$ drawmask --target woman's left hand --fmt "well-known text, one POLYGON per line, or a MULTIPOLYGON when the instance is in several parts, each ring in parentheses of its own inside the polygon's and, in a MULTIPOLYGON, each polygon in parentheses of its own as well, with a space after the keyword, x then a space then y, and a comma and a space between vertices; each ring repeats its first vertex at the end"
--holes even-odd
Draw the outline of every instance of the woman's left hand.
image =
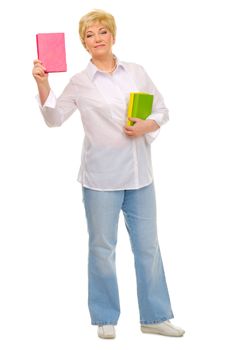
POLYGON ((132 126, 124 126, 124 131, 126 135, 132 137, 136 137, 144 135, 146 133, 150 132, 155 131, 161 127, 153 120, 151 119, 144 120, 139 118, 134 118, 128 117, 128 119, 136 123, 132 126))

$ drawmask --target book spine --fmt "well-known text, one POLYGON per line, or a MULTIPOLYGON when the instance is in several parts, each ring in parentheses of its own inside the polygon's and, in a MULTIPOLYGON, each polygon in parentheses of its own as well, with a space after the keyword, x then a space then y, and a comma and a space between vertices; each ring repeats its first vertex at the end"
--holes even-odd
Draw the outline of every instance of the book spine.
MULTIPOLYGON (((128 117, 132 117, 133 106, 134 98, 134 93, 130 93, 130 97, 128 107, 128 111, 127 115, 128 117)), ((127 126, 133 126, 134 122, 131 121, 127 119, 127 126)))
POLYGON ((39 53, 39 36, 37 33, 36 38, 37 51, 37 55, 38 59, 40 59, 39 56, 40 58, 39 53))

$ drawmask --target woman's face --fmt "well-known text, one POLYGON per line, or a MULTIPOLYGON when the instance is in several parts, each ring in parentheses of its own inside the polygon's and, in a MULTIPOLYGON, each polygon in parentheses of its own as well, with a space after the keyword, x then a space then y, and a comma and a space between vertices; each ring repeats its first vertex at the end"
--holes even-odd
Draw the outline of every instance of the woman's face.
POLYGON ((101 23, 97 23, 87 27, 85 35, 85 42, 86 48, 90 54, 93 58, 102 58, 112 53, 112 45, 114 44, 114 40, 113 36, 109 30, 102 24, 101 23))

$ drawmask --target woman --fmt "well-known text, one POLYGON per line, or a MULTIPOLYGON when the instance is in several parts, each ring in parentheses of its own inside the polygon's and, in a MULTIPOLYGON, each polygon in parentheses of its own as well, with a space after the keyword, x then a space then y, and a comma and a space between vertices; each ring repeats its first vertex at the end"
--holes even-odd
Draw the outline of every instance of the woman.
POLYGON ((85 133, 82 151, 81 164, 78 175, 78 180, 82 185, 83 199, 89 236, 88 287, 88 302, 92 325, 98 325, 98 336, 102 338, 114 338, 120 311, 117 281, 115 266, 115 253, 119 215, 121 209, 124 215, 126 227, 130 237, 132 249, 134 255, 141 329, 142 332, 174 336, 183 336, 184 330, 173 325, 169 320, 173 317, 156 230, 156 209, 150 146, 160 128, 168 119, 168 111, 164 104, 162 97, 145 71, 140 65, 120 61, 112 52, 112 47, 115 42, 116 24, 112 15, 101 10, 94 10, 82 17, 79 23, 79 32, 81 41, 91 57, 86 69, 72 77, 60 97, 56 99, 50 87, 43 63, 38 60, 34 61, 33 75, 38 85, 40 108, 46 122, 49 127, 59 126, 77 109, 79 109, 85 133), (134 126, 127 126, 126 119, 128 101, 130 91, 148 92, 154 95, 152 114, 145 120, 138 118, 129 118, 134 122, 134 126))

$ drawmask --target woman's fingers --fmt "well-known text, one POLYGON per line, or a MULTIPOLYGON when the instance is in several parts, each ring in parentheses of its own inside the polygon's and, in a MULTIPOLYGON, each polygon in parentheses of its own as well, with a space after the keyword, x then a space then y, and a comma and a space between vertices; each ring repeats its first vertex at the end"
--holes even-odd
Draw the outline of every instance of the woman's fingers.
POLYGON ((126 135, 130 136, 134 136, 133 133, 135 133, 131 130, 129 130, 124 127, 124 131, 126 135))
POLYGON ((34 65, 34 67, 39 67, 43 69, 45 71, 46 71, 46 67, 43 66, 42 61, 41 61, 37 59, 33 61, 34 65))
POLYGON ((38 66, 34 66, 33 70, 33 74, 41 75, 41 76, 45 75, 44 69, 42 67, 38 66))
POLYGON ((34 65, 32 70, 32 74, 36 81, 40 83, 48 80, 48 73, 46 72, 46 68, 45 68, 40 60, 37 59, 33 61, 34 65))
POLYGON ((33 61, 34 65, 38 63, 41 64, 42 64, 42 61, 38 60, 40 59, 36 59, 33 61))

